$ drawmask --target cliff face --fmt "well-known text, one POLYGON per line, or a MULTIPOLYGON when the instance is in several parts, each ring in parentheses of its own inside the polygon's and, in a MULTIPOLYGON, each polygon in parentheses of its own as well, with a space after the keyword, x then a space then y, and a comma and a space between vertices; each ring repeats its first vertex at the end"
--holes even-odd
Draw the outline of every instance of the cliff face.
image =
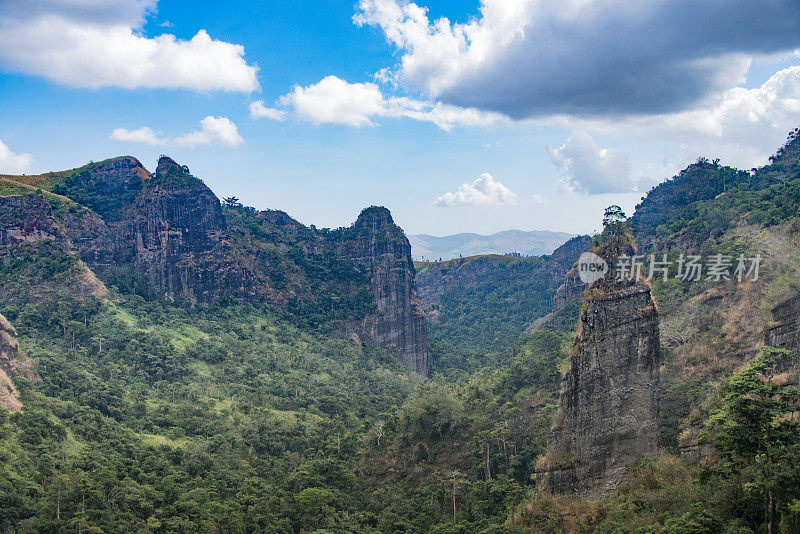
POLYGON ((210 302, 223 296, 244 297, 249 293, 248 274, 243 266, 236 260, 227 237, 227 226, 219 200, 207 186, 169 158, 161 157, 155 177, 129 210, 131 218, 123 230, 121 247, 132 246, 137 276, 151 294, 173 300, 184 299, 194 302, 210 302))
POLYGON ((425 306, 440 304, 444 295, 455 288, 471 288, 490 280, 496 267, 494 260, 498 256, 484 256, 473 258, 467 258, 467 261, 452 260, 452 262, 435 263, 426 268, 416 279, 419 296, 425 306), (452 263, 459 263, 459 267, 453 267, 452 263))
POLYGON ((0 407, 13 411, 21 411, 22 405, 18 391, 13 382, 13 377, 22 376, 32 381, 38 381, 38 377, 33 370, 30 361, 24 353, 19 349, 16 331, 3 315, 0 315, 0 407))
POLYGON ((156 172, 153 176, 134 158, 122 157, 90 165, 61 177, 55 189, 70 194, 74 200, 84 202, 92 211, 65 213, 61 218, 65 231, 85 262, 102 277, 111 269, 128 266, 135 272, 139 291, 156 297, 198 303, 210 302, 223 296, 246 297, 253 294, 252 277, 237 259, 227 238, 227 225, 218 199, 204 183, 168 157, 160 158, 156 172))
MULTIPOLYGON (((54 217, 50 201, 40 194, 29 194, 20 196, 0 197, 0 262, 28 259, 33 261, 27 267, 28 271, 38 271, 34 277, 38 281, 34 284, 22 283, 13 279, 7 279, 0 286, 4 294, 13 299, 24 293, 33 302, 68 288, 73 291, 81 298, 91 295, 100 297, 106 294, 106 288, 86 265, 78 259, 74 245, 63 228, 54 217), (38 264, 37 258, 54 255, 62 259, 61 272, 54 272, 52 266, 38 264)), ((53 202, 62 202, 57 197, 53 202)))
POLYGON ((800 314, 800 294, 795 294, 788 297, 776 305, 772 310, 772 321, 768 326, 765 335, 765 344, 777 348, 787 349, 792 352, 796 359, 800 356, 800 314))
POLYGON ((547 492, 573 494, 593 498, 608 496, 616 490, 627 468, 646 454, 655 452, 657 448, 657 434, 660 352, 658 316, 648 285, 641 281, 615 282, 612 268, 607 278, 593 284, 586 295, 570 369, 563 378, 559 409, 553 425, 553 434, 548 452, 537 467, 540 489, 547 492))
POLYGON ((344 240, 337 244, 337 257, 351 261, 369 280, 377 310, 377 316, 367 319, 365 326, 378 346, 396 354, 404 363, 408 369, 424 377, 428 371, 428 348, 427 327, 421 303, 416 293, 414 284, 415 270, 411 256, 411 247, 402 230, 393 221, 388 209, 380 207, 371 207, 362 212, 344 240))
MULTIPOLYGON (((195 303, 211 303, 224 298, 265 301, 277 306, 318 312, 320 308, 330 311, 329 316, 345 318, 367 314, 358 330, 372 337, 375 345, 397 355, 410 370, 426 377, 428 345, 426 319, 414 289, 414 269, 408 240, 384 207, 366 209, 352 227, 331 231, 308 228, 280 211, 257 212, 240 204, 227 212, 236 223, 231 227, 218 198, 203 182, 168 157, 161 157, 152 176, 137 159, 127 156, 90 164, 78 169, 24 178, 33 193, 38 186, 50 188, 61 196, 50 193, 0 197, 0 257, 9 256, 26 243, 54 242, 64 255, 72 256, 82 274, 81 295, 106 291, 94 273, 107 282, 132 284, 128 289, 158 298, 195 303), (377 313, 371 313, 360 299, 370 293, 377 313), (340 300, 344 309, 333 310, 340 300), (50 204, 59 206, 55 214, 50 204)), ((64 275, 60 288, 74 290, 77 286, 64 275)))
POLYGON ((54 220, 50 204, 40 195, 25 195, 21 196, 0 197, 0 250, 6 251, 16 245, 23 243, 30 243, 42 240, 49 240, 55 242, 65 242, 65 237, 54 220))

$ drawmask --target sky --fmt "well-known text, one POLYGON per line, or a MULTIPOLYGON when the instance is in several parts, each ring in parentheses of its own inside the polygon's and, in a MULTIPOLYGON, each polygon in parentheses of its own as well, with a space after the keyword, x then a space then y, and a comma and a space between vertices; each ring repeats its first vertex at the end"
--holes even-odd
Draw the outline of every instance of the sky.
POLYGON ((407 233, 441 235, 463 232, 490 233, 510 229, 589 233, 599 229, 604 207, 618 203, 629 213, 648 190, 703 155, 746 170, 764 164, 800 122, 800 2, 796 0, 651 0, 506 0, 456 1, 348 0, 229 2, 150 0, 0 0, 0 173, 35 173, 71 168, 119 155, 133 155, 152 171, 160 154, 170 155, 202 179, 221 197, 233 196, 259 209, 282 209, 303 223, 324 227, 349 226, 363 207, 384 204, 407 233))

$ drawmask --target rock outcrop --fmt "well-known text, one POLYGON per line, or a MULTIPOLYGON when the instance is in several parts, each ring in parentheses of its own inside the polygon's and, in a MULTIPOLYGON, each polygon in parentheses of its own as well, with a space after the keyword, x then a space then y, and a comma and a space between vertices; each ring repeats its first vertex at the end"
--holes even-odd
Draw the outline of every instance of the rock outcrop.
MULTIPOLYGON (((51 254, 56 253, 69 261, 63 262, 75 268, 66 269, 61 278, 39 274, 36 278, 40 281, 34 285, 21 284, 16 281, 6 281, 4 291, 7 296, 18 296, 24 292, 29 300, 35 301, 64 289, 65 283, 81 298, 91 294, 98 297, 105 295, 108 291, 103 284, 77 255, 73 244, 62 227, 55 219, 50 201, 41 194, 35 193, 0 198, 0 263, 26 257, 35 259, 37 247, 51 247, 51 254)), ((34 260, 34 265, 28 265, 35 270, 38 266, 34 260)), ((55 197, 54 202, 59 203, 63 201, 55 197)))
POLYGON ((354 225, 347 232, 347 237, 337 244, 337 257, 351 261, 369 280, 378 314, 365 320, 365 326, 377 346, 395 354, 401 359, 408 369, 424 377, 428 371, 428 344, 426 320, 422 305, 416 293, 414 284, 415 270, 411 255, 411 247, 401 228, 395 225, 389 210, 383 207, 371 207, 362 211, 354 225))
POLYGON ((352 227, 335 230, 308 228, 280 211, 257 212, 236 203, 229 213, 242 227, 230 227, 220 201, 204 183, 167 156, 161 156, 155 173, 151 174, 134 158, 125 155, 72 170, 25 178, 29 182, 51 187, 57 194, 30 187, 32 194, 0 197, 0 258, 26 243, 56 242, 62 252, 74 258, 80 277, 80 294, 104 294, 103 280, 152 297, 195 304, 213 303, 225 298, 265 302, 298 310, 327 308, 332 316, 342 317, 342 310, 334 311, 334 301, 361 302, 360 295, 372 294, 375 313, 364 312, 370 305, 353 304, 353 316, 359 316, 358 336, 371 338, 374 345, 395 354, 413 372, 426 377, 428 349, 426 321, 414 285, 415 271, 407 238, 386 209, 375 207, 364 210, 352 227))
POLYGON ((7 251, 11 248, 22 243, 30 243, 45 240, 64 243, 67 239, 53 218, 51 206, 43 196, 31 194, 15 196, 0 197, 0 251, 7 251))
POLYGON ((122 239, 121 247, 133 247, 135 271, 143 286, 153 295, 173 300, 183 299, 192 302, 211 302, 223 296, 246 297, 250 295, 247 270, 237 261, 227 237, 227 225, 219 200, 206 185, 168 157, 161 157, 155 175, 129 210, 130 217, 119 235, 122 239))
POLYGON ((38 381, 38 377, 32 368, 30 361, 23 351, 19 349, 17 338, 17 332, 4 316, 0 314, 0 407, 12 411, 21 411, 22 407, 19 392, 14 384, 13 379, 18 376, 24 377, 34 382, 38 381))
POLYGON ((793 353, 796 360, 800 355, 800 294, 793 294, 783 300, 773 307, 772 312, 772 321, 767 327, 765 334, 765 344, 777 348, 786 349, 793 353))
POLYGON ((642 280, 615 281, 613 267, 606 278, 592 284, 586 294, 570 368, 563 377, 559 408, 553 424, 553 434, 547 454, 537 464, 538 485, 542 491, 596 498, 607 496, 615 491, 628 468, 639 459, 657 449, 657 429, 659 398, 659 369, 661 358, 659 336, 658 314, 647 283, 642 280))

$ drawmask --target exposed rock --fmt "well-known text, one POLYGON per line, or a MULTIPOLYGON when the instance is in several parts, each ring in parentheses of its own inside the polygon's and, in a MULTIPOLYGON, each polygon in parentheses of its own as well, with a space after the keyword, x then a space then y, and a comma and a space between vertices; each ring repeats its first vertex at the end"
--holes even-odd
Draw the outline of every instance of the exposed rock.
POLYGON ((173 300, 184 299, 193 302, 210 302, 223 296, 244 297, 250 295, 247 272, 237 260, 227 240, 227 225, 218 199, 206 185, 168 157, 162 157, 159 161, 155 177, 128 211, 132 220, 123 231, 123 236, 134 249, 134 263, 139 280, 151 294, 173 300))
POLYGON ((185 300, 193 303, 210 302, 223 296, 248 297, 255 293, 252 274, 248 273, 233 251, 227 235, 227 225, 218 199, 204 183, 168 157, 160 157, 156 173, 152 177, 135 158, 121 157, 90 165, 70 172, 61 188, 73 198, 83 201, 94 210, 64 214, 61 219, 67 233, 85 262, 102 277, 112 268, 126 266, 132 268, 137 278, 137 288, 143 293, 171 300, 185 300), (113 208, 103 208, 103 202, 111 204, 113 208), (96 213, 104 213, 103 219, 96 213))
POLYGON ((19 393, 13 381, 14 377, 21 376, 34 382, 38 382, 38 377, 33 370, 29 359, 19 348, 16 331, 4 316, 0 314, 0 407, 16 412, 21 411, 22 407, 19 393))
POLYGON ((772 310, 772 321, 768 326, 765 335, 765 343, 771 347, 786 349, 792 352, 795 358, 800 357, 800 322, 800 294, 794 294, 779 302, 772 310))
POLYGON ((107 222, 111 222, 126 218, 125 209, 131 205, 151 178, 150 174, 136 158, 129 156, 122 156, 80 167, 76 169, 48 174, 55 182, 53 192, 65 196, 97 213, 107 222))
POLYGON ((51 206, 43 196, 31 194, 5 197, 0 197, 0 251, 6 251, 18 244, 46 240, 65 242, 66 237, 54 220, 51 206))
POLYGON ((337 244, 337 256, 352 261, 358 269, 369 278, 377 310, 377 316, 366 321, 366 329, 378 346, 396 354, 404 363, 408 369, 424 377, 428 371, 428 342, 425 315, 414 285, 415 270, 411 256, 411 247, 402 230, 394 222, 388 209, 381 207, 372 207, 363 210, 343 241, 337 244))
POLYGON ((572 494, 593 498, 608 496, 615 491, 628 468, 641 457, 657 450, 657 435, 660 353, 658 315, 648 285, 643 280, 615 281, 613 267, 606 278, 592 284, 585 297, 575 349, 571 357, 571 366, 563 378, 559 408, 553 424, 553 434, 547 454, 537 465, 540 489, 546 492, 572 494))
POLYGON ((228 298, 270 302, 279 306, 330 303, 342 297, 371 293, 377 312, 364 318, 358 333, 370 336, 375 345, 397 355, 410 370, 426 377, 428 348, 426 319, 414 287, 415 273, 408 240, 385 208, 372 207, 364 210, 352 227, 332 231, 306 227, 280 211, 253 212, 240 206, 240 220, 247 228, 230 228, 219 200, 206 185, 169 157, 161 157, 153 176, 134 158, 126 156, 88 165, 78 169, 43 175, 64 197, 52 196, 66 203, 55 218, 49 203, 40 194, 0 198, 0 255, 23 242, 57 241, 67 254, 80 253, 76 264, 84 273, 81 283, 83 293, 103 294, 105 288, 93 271, 103 280, 135 278, 135 290, 158 298, 195 303, 209 303, 228 298))
POLYGON ((587 285, 581 280, 575 264, 582 253, 587 251, 591 240, 589 236, 579 236, 570 240, 554 252, 551 258, 554 274, 566 273, 563 284, 557 289, 553 298, 553 314, 557 314, 565 308, 570 301, 582 298, 587 285))
POLYGON ((703 421, 694 421, 686 428, 681 433, 678 438, 678 443, 680 455, 685 458, 696 463, 707 464, 712 463, 717 457, 715 447, 710 443, 701 443, 699 439, 700 435, 707 431, 703 421))
POLYGON ((426 307, 439 304, 446 293, 457 287, 461 289, 475 287, 489 280, 496 266, 494 260, 501 257, 496 255, 461 259, 438 263, 428 266, 417 278, 416 282, 420 299, 426 307))
MULTIPOLYGON (((54 218, 51 205, 45 197, 39 194, 0 197, 0 261, 7 261, 12 258, 23 256, 39 243, 48 241, 62 254, 74 256, 75 269, 67 275, 71 282, 71 288, 81 297, 92 295, 100 297, 107 293, 105 286, 85 264, 77 258, 75 249, 67 234, 54 218)), ((46 294, 58 291, 61 287, 53 281, 43 280, 39 284, 22 288, 18 287, 13 290, 18 293, 21 289, 34 301, 46 294)), ((12 291, 8 288, 4 288, 7 294, 12 291)))

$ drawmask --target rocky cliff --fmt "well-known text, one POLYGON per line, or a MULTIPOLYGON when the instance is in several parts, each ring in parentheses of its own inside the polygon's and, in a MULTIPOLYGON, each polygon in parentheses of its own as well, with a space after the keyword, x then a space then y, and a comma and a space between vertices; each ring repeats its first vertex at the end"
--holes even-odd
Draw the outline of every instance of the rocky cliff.
POLYGON ((403 361, 407 368, 421 376, 428 376, 428 343, 426 319, 414 285, 415 270, 411 255, 411 247, 402 230, 394 222, 389 211, 382 207, 371 207, 364 210, 336 247, 337 257, 350 261, 369 279, 378 314, 365 320, 364 325, 378 346, 396 354, 403 361))
POLYGON ((797 359, 800 355, 800 321, 800 294, 792 294, 777 304, 771 311, 772 321, 767 327, 765 334, 765 344, 777 348, 782 348, 791 351, 797 359))
POLYGON ((628 467, 645 455, 656 451, 659 396, 659 368, 661 359, 659 337, 658 314, 648 286, 643 280, 615 281, 613 267, 606 278, 592 284, 585 297, 576 342, 569 369, 563 377, 559 408, 553 424, 553 433, 548 452, 537 465, 538 487, 545 492, 573 494, 593 498, 608 496, 615 491, 628 467))
POLYGON ((34 193, 0 197, 0 256, 9 257, 24 243, 52 243, 84 273, 86 291, 104 287, 94 275, 105 281, 153 297, 192 303, 212 303, 224 298, 266 302, 303 313, 328 309, 328 316, 360 320, 359 334, 368 334, 376 346, 396 354, 411 371, 427 376, 427 326, 414 286, 415 273, 408 240, 384 207, 365 209, 353 226, 332 231, 306 227, 279 210, 259 212, 234 202, 227 211, 236 223, 229 226, 225 211, 212 191, 184 166, 163 155, 153 175, 134 158, 125 156, 66 171, 30 177, 2 177, 20 191, 34 193), (361 304, 361 295, 368 292, 374 302, 374 314, 361 304), (56 215, 51 204, 59 206, 56 215))
POLYGON ((31 363, 27 356, 19 349, 16 331, 3 315, 0 315, 0 407, 12 411, 20 411, 22 407, 19 393, 13 381, 14 377, 21 376, 32 381, 38 381, 38 377, 32 368, 31 363))
POLYGON ((193 302, 211 302, 223 296, 246 297, 254 294, 250 283, 251 275, 237 259, 228 238, 226 221, 219 200, 206 185, 168 157, 161 157, 155 175, 128 211, 130 217, 118 235, 122 242, 120 247, 133 247, 136 275, 150 293, 173 300, 184 299, 193 302))
MULTIPOLYGON (((66 200, 55 197, 48 199, 41 193, 0 197, 0 260, 3 264, 17 262, 20 269, 24 269, 36 280, 35 284, 21 283, 14 277, 11 268, 2 278, 2 292, 9 297, 16 298, 23 294, 30 300, 34 302, 68 287, 82 298, 89 295, 102 296, 106 294, 106 288, 78 256, 73 244, 60 224, 56 221, 50 201, 62 208, 66 200)), ((16 277, 22 277, 20 271, 16 277)))

